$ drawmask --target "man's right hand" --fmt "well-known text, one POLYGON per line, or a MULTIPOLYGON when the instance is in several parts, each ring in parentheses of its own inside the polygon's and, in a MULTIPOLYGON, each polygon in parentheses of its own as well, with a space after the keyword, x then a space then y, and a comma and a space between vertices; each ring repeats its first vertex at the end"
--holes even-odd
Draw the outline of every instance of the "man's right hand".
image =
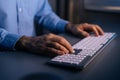
POLYGON ((51 34, 46 34, 41 36, 35 37, 30 37, 24 36, 20 38, 20 39, 16 44, 15 48, 19 50, 27 50, 27 51, 39 54, 43 54, 47 55, 46 54, 50 55, 55 54, 61 54, 59 55, 64 54, 72 53, 73 51, 73 49, 69 42, 67 40, 60 36, 55 35, 50 33, 51 34))

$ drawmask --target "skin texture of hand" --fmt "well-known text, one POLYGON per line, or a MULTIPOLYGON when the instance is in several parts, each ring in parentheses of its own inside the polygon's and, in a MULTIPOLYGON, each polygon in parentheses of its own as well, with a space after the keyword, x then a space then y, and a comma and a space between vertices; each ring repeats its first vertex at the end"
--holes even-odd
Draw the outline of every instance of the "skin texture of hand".
POLYGON ((63 38, 63 37, 52 34, 46 34, 41 36, 35 37, 31 37, 23 36, 17 43, 15 47, 17 48, 15 49, 22 50, 26 50, 33 53, 41 54, 45 55, 43 54, 48 55, 56 55, 60 54, 59 55, 71 53, 73 52, 72 46, 70 45, 68 41, 63 38))
POLYGON ((102 27, 97 26, 99 25, 85 23, 81 24, 76 24, 76 25, 69 23, 68 25, 67 23, 66 30, 66 31, 75 35, 79 37, 86 37, 90 35, 90 32, 92 32, 97 36, 105 34, 104 33, 104 31, 100 28, 102 27))

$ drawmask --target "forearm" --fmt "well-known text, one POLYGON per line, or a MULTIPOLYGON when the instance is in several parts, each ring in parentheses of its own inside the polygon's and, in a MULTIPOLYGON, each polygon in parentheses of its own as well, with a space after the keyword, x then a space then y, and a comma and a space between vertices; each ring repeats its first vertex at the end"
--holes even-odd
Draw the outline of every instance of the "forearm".
POLYGON ((53 12, 52 12, 48 14, 43 16, 40 16, 38 20, 36 21, 38 21, 40 26, 44 27, 46 29, 52 31, 50 32, 58 33, 65 32, 65 27, 68 23, 68 21, 64 20, 59 17, 53 12))
POLYGON ((65 27, 68 22, 68 21, 62 19, 53 12, 50 5, 49 6, 48 0, 45 0, 44 8, 43 8, 39 11, 38 12, 35 17, 35 21, 38 22, 39 26, 42 27, 43 27, 52 32, 57 33, 65 32, 65 27))

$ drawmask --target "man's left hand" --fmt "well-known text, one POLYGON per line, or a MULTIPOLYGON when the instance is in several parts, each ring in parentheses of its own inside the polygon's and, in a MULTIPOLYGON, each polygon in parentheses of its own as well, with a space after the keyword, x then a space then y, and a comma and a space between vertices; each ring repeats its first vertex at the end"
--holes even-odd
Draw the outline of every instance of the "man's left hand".
POLYGON ((105 34, 104 33, 104 32, 100 26, 93 24, 84 23, 82 24, 73 24, 69 23, 68 25, 67 23, 66 30, 66 31, 71 33, 79 37, 86 37, 90 35, 90 32, 92 32, 97 36, 105 34))

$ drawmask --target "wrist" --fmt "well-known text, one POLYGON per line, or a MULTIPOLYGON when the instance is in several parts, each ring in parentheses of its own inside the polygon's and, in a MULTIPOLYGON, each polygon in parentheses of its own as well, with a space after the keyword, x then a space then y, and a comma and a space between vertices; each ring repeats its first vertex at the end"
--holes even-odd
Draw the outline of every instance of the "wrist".
POLYGON ((80 25, 81 24, 76 24, 68 23, 65 28, 66 32, 70 33, 74 33, 73 32, 74 27, 76 27, 80 25))
POLYGON ((72 23, 68 23, 65 28, 65 32, 70 33, 71 31, 71 29, 74 25, 72 23))
POLYGON ((30 37, 24 36, 22 36, 17 42, 15 46, 15 49, 18 50, 26 50, 26 47, 25 47, 27 43, 31 42, 30 41, 30 37))

